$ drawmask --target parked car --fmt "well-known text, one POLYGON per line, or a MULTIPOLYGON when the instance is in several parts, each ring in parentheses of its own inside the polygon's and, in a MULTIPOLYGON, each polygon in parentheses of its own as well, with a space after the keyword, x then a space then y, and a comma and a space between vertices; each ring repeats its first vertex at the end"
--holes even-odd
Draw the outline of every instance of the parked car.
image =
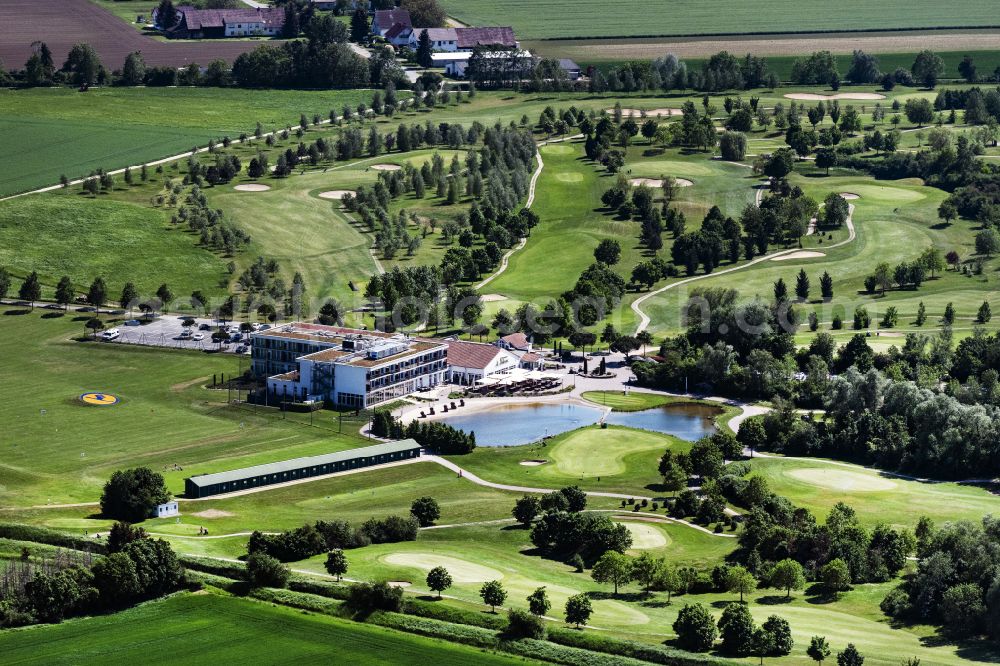
POLYGON ((203 323, 199 326, 199 330, 204 331, 209 331, 211 330, 211 326, 207 323, 203 323))
POLYGON ((134 319, 129 319, 131 320, 126 320, 124 323, 125 326, 140 326, 141 324, 140 320, 134 319))
POLYGON ((235 349, 235 353, 240 354, 241 354, 245 353, 248 349, 246 345, 241 345, 235 349))
POLYGON ((111 328, 102 332, 100 335, 100 338, 105 341, 112 341, 120 337, 121 333, 119 329, 115 328, 111 328))
POLYGON ((237 333, 232 334, 230 340, 233 342, 239 342, 241 341, 243 337, 242 333, 237 332, 237 333))
POLYGON ((201 333, 197 333, 193 335, 191 339, 195 341, 200 341, 204 339, 205 335, 201 333))

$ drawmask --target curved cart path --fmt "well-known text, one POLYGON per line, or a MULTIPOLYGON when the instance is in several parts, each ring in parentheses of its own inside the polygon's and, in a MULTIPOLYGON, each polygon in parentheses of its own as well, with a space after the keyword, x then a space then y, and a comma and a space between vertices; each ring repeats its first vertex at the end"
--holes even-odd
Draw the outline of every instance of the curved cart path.
MULTIPOLYGON (((544 167, 544 163, 539 149, 543 146, 554 143, 559 143, 583 137, 582 133, 570 136, 541 142, 536 149, 536 159, 538 163, 530 181, 527 199, 525 204, 525 208, 529 208, 533 205, 535 197, 537 181, 541 174, 544 167)), ((497 270, 487 278, 473 286, 477 290, 485 286, 506 271, 509 262, 509 258, 516 252, 524 248, 527 241, 527 237, 523 237, 516 246, 504 254, 497 270)))
MULTIPOLYGON (((650 318, 642 309, 642 304, 649 299, 675 288, 692 282, 745 269, 764 261, 768 261, 778 257, 801 251, 799 248, 791 248, 760 256, 748 262, 722 270, 706 274, 691 277, 668 284, 654 291, 648 293, 633 302, 631 308, 641 320, 635 332, 638 333, 646 329, 650 323, 650 318)), ((849 214, 846 222, 849 234, 847 239, 824 247, 828 250, 837 248, 853 241, 857 237, 853 219, 855 207, 852 203, 849 207, 849 214)), ((757 190, 759 196, 763 190, 757 190)))

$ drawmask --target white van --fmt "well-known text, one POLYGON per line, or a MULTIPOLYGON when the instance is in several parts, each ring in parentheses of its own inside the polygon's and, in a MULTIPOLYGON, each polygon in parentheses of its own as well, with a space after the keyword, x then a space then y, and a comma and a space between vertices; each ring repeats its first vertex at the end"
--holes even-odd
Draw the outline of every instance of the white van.
POLYGON ((111 328, 102 332, 100 335, 100 338, 105 341, 112 341, 120 337, 121 333, 119 329, 115 328, 111 328))

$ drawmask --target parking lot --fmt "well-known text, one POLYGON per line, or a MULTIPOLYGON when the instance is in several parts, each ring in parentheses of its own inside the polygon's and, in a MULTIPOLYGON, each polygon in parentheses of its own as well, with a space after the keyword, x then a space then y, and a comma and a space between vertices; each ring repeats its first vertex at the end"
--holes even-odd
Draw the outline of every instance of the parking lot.
POLYGON ((106 343, 120 343, 194 350, 217 351, 250 355, 247 335, 240 332, 238 323, 228 322, 226 326, 231 336, 231 341, 220 344, 212 340, 212 333, 218 329, 219 323, 213 319, 201 318, 194 318, 195 324, 189 328, 184 326, 183 322, 191 317, 175 315, 165 315, 151 319, 137 319, 127 320, 98 334, 106 343), (116 330, 118 335, 114 336, 116 330))

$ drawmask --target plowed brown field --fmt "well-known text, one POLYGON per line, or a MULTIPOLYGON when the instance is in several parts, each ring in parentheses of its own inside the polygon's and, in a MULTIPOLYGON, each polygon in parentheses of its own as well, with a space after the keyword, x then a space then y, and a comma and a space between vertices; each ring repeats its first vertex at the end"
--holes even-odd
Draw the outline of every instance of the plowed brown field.
POLYGON ((94 46, 108 70, 120 68, 128 53, 141 50, 147 65, 168 65, 181 66, 194 61, 205 66, 212 60, 221 58, 231 63, 236 56, 253 48, 261 42, 250 41, 216 40, 173 42, 162 42, 143 35, 110 13, 86 0, 1 0, 0 5, 0 56, 6 68, 20 68, 31 55, 31 43, 37 40, 46 42, 52 51, 56 67, 61 66, 72 45, 83 42, 94 46))

